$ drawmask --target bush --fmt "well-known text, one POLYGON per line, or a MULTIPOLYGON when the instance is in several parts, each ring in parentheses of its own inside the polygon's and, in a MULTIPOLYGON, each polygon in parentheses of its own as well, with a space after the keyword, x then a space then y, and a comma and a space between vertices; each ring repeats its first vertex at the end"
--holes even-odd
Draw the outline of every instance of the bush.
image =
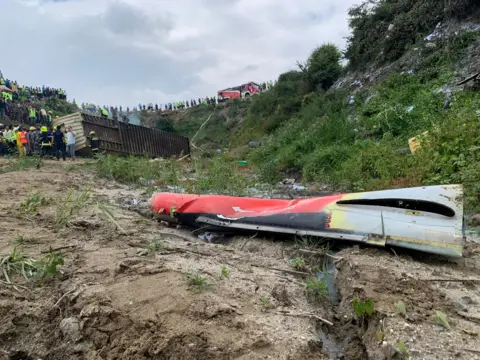
POLYGON ((332 44, 325 44, 315 49, 311 54, 307 61, 305 72, 306 72, 307 80, 310 86, 311 90, 326 90, 330 88, 340 76, 343 70, 340 64, 341 54, 337 47, 332 44))
POLYGON ((161 116, 157 119, 156 123, 156 127, 157 129, 171 133, 176 133, 176 130, 175 132, 173 121, 165 117, 161 116))

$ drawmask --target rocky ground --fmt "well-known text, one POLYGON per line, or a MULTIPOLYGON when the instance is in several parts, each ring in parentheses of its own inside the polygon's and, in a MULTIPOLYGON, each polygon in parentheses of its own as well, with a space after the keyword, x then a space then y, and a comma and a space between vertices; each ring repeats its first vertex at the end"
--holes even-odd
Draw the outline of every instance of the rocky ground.
POLYGON ((403 359, 480 359, 480 246, 472 241, 467 243, 466 258, 454 261, 422 254, 389 249, 365 248, 347 244, 325 257, 325 247, 314 248, 309 241, 238 237, 207 242, 189 230, 169 226, 141 215, 130 206, 146 208, 148 196, 140 190, 100 178, 90 169, 83 167, 72 168, 70 163, 45 161, 37 168, 1 173, 8 163, 0 159, 0 229, 0 257, 2 264, 0 294, 0 360, 79 359, 187 359, 403 359), (324 264, 329 264, 328 295, 316 295, 306 284, 313 273, 324 264), (372 315, 354 313, 352 303, 357 296, 360 301, 371 301, 375 307, 372 315), (37 264, 52 265, 52 258, 64 260, 56 269, 31 270, 29 261, 37 260, 34 269, 41 269, 37 264), (438 310, 448 323, 433 316, 438 310), (291 259, 297 259, 296 267, 292 266, 291 259))

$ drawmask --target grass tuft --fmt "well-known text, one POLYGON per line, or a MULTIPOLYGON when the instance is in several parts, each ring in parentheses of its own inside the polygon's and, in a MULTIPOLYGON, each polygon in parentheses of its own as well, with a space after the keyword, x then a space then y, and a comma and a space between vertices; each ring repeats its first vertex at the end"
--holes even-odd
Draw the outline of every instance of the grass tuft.
POLYGON ((315 277, 310 277, 312 278, 307 279, 305 284, 306 286, 307 293, 312 296, 316 299, 319 299, 323 297, 328 296, 329 292, 328 289, 328 285, 326 282, 315 277))
POLYGON ((154 239, 149 243, 143 246, 143 248, 147 249, 152 256, 156 254, 158 252, 167 249, 167 248, 166 244, 162 241, 158 239, 154 239))
POLYGON ((55 225, 57 229, 60 229, 66 227, 73 217, 79 213, 83 209, 87 206, 90 200, 90 192, 86 190, 79 192, 69 189, 65 198, 56 209, 55 220, 55 225))
POLYGON ((264 310, 266 310, 271 309, 275 307, 267 296, 263 295, 259 297, 259 300, 261 305, 264 310))
POLYGON ((14 240, 15 243, 19 245, 31 244, 35 244, 38 243, 38 239, 32 237, 28 237, 24 235, 18 235, 14 240))
POLYGON ((51 203, 51 199, 45 198, 44 196, 37 192, 31 192, 26 199, 21 202, 20 207, 20 212, 26 215, 32 215, 37 213, 40 206, 45 206, 51 203))
POLYGON ((40 259, 36 259, 25 256, 15 247, 10 254, 4 257, 0 261, 0 267, 6 284, 11 285, 19 291, 19 286, 11 280, 15 276, 21 276, 28 282, 35 279, 41 281, 48 277, 53 277, 59 274, 58 266, 64 265, 64 259, 62 254, 51 250, 47 255, 40 259))
POLYGON ((230 272, 229 268, 225 265, 221 265, 220 273, 220 277, 224 279, 229 278, 230 274, 230 272))
POLYGON ((214 288, 214 285, 208 282, 207 278, 201 275, 197 272, 192 272, 186 275, 186 280, 189 287, 194 289, 198 292, 202 292, 210 290, 214 288))

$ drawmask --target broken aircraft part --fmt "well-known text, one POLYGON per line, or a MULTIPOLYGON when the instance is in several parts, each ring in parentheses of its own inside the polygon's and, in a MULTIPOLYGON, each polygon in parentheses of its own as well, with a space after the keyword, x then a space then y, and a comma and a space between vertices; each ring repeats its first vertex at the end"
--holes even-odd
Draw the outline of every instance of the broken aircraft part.
POLYGON ((197 195, 162 193, 155 194, 152 199, 152 209, 155 213, 168 214, 186 226, 206 228, 217 231, 246 230, 321 237, 362 242, 379 246, 392 245, 437 254, 458 257, 462 256, 464 238, 463 217, 463 189, 461 185, 446 185, 335 195, 320 197, 289 200, 246 198, 212 195, 197 195))

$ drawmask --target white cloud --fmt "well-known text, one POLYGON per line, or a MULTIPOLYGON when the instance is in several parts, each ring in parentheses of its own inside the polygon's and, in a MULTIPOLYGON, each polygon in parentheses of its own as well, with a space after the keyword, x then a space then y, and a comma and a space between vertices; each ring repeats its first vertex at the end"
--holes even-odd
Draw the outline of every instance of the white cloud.
POLYGON ((93 102, 98 104, 132 106, 139 103, 162 103, 215 95, 217 90, 249 81, 259 82, 275 78, 282 72, 294 68, 296 60, 305 60, 314 47, 326 42, 332 42, 343 48, 348 35, 347 10, 359 0, 158 0, 0 0, 2 4, 2 21, 4 28, 12 29, 8 38, 3 37, 2 45, 9 55, 2 55, 1 70, 6 77, 31 85, 49 85, 66 89, 70 98, 76 98, 77 102, 93 102))

